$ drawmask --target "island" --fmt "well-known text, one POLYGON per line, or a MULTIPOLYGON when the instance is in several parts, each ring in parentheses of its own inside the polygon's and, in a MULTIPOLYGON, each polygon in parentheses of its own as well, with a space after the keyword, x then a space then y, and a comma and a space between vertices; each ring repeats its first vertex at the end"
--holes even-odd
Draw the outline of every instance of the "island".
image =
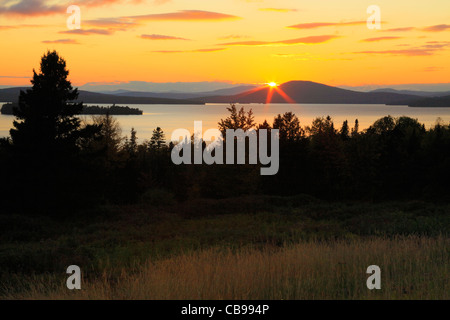
POLYGON ((421 99, 411 102, 407 105, 410 107, 432 107, 441 108, 450 107, 450 96, 445 96, 441 97, 433 97, 421 99))
MULTIPOLYGON (((84 115, 103 115, 107 114, 112 115, 143 115, 143 111, 137 108, 131 108, 127 106, 119 106, 113 105, 109 107, 97 106, 83 106, 83 111, 79 114, 84 115)), ((13 115, 13 108, 19 106, 15 103, 5 103, 0 110, 1 115, 13 115)))

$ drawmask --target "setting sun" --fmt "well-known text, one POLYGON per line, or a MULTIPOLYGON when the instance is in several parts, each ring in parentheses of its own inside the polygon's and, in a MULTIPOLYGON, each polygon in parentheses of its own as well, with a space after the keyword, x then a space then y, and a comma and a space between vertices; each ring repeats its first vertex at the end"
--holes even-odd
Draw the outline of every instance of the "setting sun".
POLYGON ((278 84, 274 82, 270 82, 269 84, 268 82, 268 86, 273 87, 277 87, 278 85, 278 84))

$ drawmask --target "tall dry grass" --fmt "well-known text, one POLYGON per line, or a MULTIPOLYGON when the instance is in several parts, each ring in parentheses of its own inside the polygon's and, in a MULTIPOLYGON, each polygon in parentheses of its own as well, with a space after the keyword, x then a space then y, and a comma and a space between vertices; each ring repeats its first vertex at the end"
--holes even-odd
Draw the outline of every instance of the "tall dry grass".
POLYGON ((444 237, 430 238, 411 236, 402 238, 384 239, 377 238, 355 241, 309 242, 281 248, 268 245, 262 250, 248 248, 234 251, 218 248, 187 254, 182 254, 168 259, 154 262, 150 261, 140 267, 138 272, 131 273, 124 269, 120 278, 111 281, 107 272, 91 281, 83 281, 81 291, 69 291, 65 286, 65 277, 35 278, 24 279, 24 286, 28 289, 18 294, 7 294, 2 298, 26 299, 215 299, 448 299, 450 290, 449 265, 449 239, 444 237), (382 289, 370 291, 366 286, 367 275, 366 270, 369 265, 378 265, 381 269, 382 289), (51 285, 52 281, 60 284, 51 285))

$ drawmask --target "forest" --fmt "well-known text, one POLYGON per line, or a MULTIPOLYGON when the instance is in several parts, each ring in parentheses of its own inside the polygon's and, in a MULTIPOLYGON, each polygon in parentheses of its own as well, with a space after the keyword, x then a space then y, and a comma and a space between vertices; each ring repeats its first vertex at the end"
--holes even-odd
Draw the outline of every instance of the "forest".
POLYGON ((154 192, 170 194, 177 203, 196 198, 222 199, 248 195, 265 195, 288 196, 304 194, 328 201, 354 200, 361 201, 412 200, 448 201, 450 170, 450 125, 438 120, 434 127, 427 129, 415 119, 407 117, 394 118, 388 115, 376 121, 366 130, 360 131, 357 119, 354 124, 335 124, 329 116, 315 119, 312 124, 302 125, 301 118, 290 111, 260 124, 255 123, 252 111, 233 104, 228 107, 229 115, 226 119, 218 119, 218 129, 224 133, 226 129, 261 130, 279 129, 280 157, 279 173, 273 176, 260 176, 260 165, 174 165, 170 156, 174 144, 167 141, 163 130, 157 127, 149 141, 138 142, 138 133, 133 130, 124 138, 117 120, 109 114, 94 117, 88 124, 77 117, 83 110, 82 104, 67 103, 76 98, 78 93, 67 79, 68 72, 64 60, 55 52, 49 52, 42 59, 40 74, 34 73, 32 88, 20 94, 19 107, 14 109, 16 119, 10 137, 0 140, 0 158, 2 206, 6 212, 58 215, 62 216, 97 205, 133 203, 154 192))

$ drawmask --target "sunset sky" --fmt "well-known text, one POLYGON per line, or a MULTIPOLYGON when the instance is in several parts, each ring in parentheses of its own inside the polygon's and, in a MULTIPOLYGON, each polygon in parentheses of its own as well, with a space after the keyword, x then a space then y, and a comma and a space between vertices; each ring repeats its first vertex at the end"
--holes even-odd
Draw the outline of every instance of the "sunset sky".
POLYGON ((18 0, 0 0, 0 85, 28 85, 33 68, 38 68, 40 58, 47 49, 56 50, 67 60, 71 80, 76 87, 88 83, 116 83, 132 81, 175 82, 216 81, 259 84, 273 81, 279 83, 291 80, 308 80, 334 85, 360 86, 374 84, 431 83, 450 83, 450 0, 378 0, 374 1, 354 0, 322 0, 318 1, 280 0, 87 0, 72 1, 18 0), (381 8, 382 30, 369 30, 366 24, 368 6, 374 4, 381 8), (68 30, 66 20, 71 15, 65 12, 71 3, 81 8, 81 30, 68 30))

